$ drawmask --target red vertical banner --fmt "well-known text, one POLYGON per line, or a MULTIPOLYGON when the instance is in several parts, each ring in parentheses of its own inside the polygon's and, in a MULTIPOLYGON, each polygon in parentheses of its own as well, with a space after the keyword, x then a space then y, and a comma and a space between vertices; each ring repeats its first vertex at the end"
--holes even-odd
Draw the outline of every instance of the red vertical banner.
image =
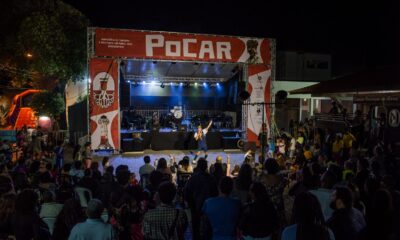
POLYGON ((256 103, 248 105, 247 122, 247 135, 248 141, 255 141, 259 146, 258 136, 262 130, 262 124, 265 123, 266 125, 265 129, 270 137, 270 106, 269 104, 271 100, 270 92, 271 86, 271 69, 267 65, 261 64, 254 65, 248 65, 248 91, 250 94, 250 103, 256 103))
POLYGON ((118 150, 120 149, 119 142, 120 136, 119 125, 119 90, 118 67, 118 62, 114 59, 98 59, 94 58, 90 60, 89 66, 90 76, 89 109, 91 145, 93 149, 111 149, 118 150))

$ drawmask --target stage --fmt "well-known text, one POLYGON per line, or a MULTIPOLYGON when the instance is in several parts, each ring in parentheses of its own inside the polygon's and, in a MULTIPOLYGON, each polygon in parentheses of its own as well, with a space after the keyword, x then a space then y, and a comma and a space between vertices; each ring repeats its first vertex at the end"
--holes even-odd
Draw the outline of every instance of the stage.
MULTIPOLYGON (((123 152, 143 151, 147 149, 158 151, 165 150, 193 150, 197 149, 197 143, 194 137, 194 130, 175 131, 169 128, 159 129, 160 130, 150 131, 141 130, 139 131, 125 129, 121 131, 121 148, 123 152)), ((221 129, 217 130, 211 129, 207 134, 207 145, 209 149, 238 149, 237 143, 241 137, 241 129, 221 129)))

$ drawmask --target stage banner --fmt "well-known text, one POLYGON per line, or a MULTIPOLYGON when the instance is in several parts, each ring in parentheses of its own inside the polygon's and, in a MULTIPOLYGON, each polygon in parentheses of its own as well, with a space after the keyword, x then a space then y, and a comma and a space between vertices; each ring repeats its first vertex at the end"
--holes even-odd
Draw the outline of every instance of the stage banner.
POLYGON ((114 59, 98 59, 94 58, 90 60, 89 67, 91 83, 90 82, 89 99, 89 106, 90 130, 92 149, 111 149, 118 150, 120 149, 119 142, 120 136, 119 125, 119 95, 118 72, 118 62, 114 59))
POLYGON ((96 28, 95 33, 95 56, 120 57, 143 59, 182 60, 189 61, 226 62, 270 65, 270 51, 271 39, 241 37, 206 35, 182 33, 156 32, 148 31, 126 30, 112 29, 96 28))
MULTIPOLYGON (((270 91, 271 87, 271 68, 261 64, 255 65, 249 65, 248 68, 248 92, 251 94, 249 99, 250 103, 270 103, 271 101, 270 91)), ((252 104, 248 106, 247 121, 247 135, 248 141, 256 142, 258 146, 259 144, 258 136, 262 132, 263 120, 265 124, 265 130, 270 138, 270 105, 266 104, 264 106, 259 104, 252 104)))

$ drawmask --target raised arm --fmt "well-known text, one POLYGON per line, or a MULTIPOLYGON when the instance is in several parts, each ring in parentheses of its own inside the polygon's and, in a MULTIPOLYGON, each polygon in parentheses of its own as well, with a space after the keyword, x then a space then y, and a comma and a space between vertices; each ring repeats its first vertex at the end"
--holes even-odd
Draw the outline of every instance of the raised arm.
POLYGON ((212 120, 211 120, 205 130, 208 131, 212 124, 212 120))

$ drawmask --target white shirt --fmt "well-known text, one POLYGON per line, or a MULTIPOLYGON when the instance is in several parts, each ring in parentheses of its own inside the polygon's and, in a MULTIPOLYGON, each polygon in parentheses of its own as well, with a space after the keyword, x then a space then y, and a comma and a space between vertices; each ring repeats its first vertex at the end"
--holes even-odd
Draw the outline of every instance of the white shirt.
MULTIPOLYGON (((207 134, 208 130, 206 129, 202 129, 203 135, 204 136, 207 134)), ((196 139, 198 135, 198 133, 197 131, 194 135, 195 140, 196 139)))

